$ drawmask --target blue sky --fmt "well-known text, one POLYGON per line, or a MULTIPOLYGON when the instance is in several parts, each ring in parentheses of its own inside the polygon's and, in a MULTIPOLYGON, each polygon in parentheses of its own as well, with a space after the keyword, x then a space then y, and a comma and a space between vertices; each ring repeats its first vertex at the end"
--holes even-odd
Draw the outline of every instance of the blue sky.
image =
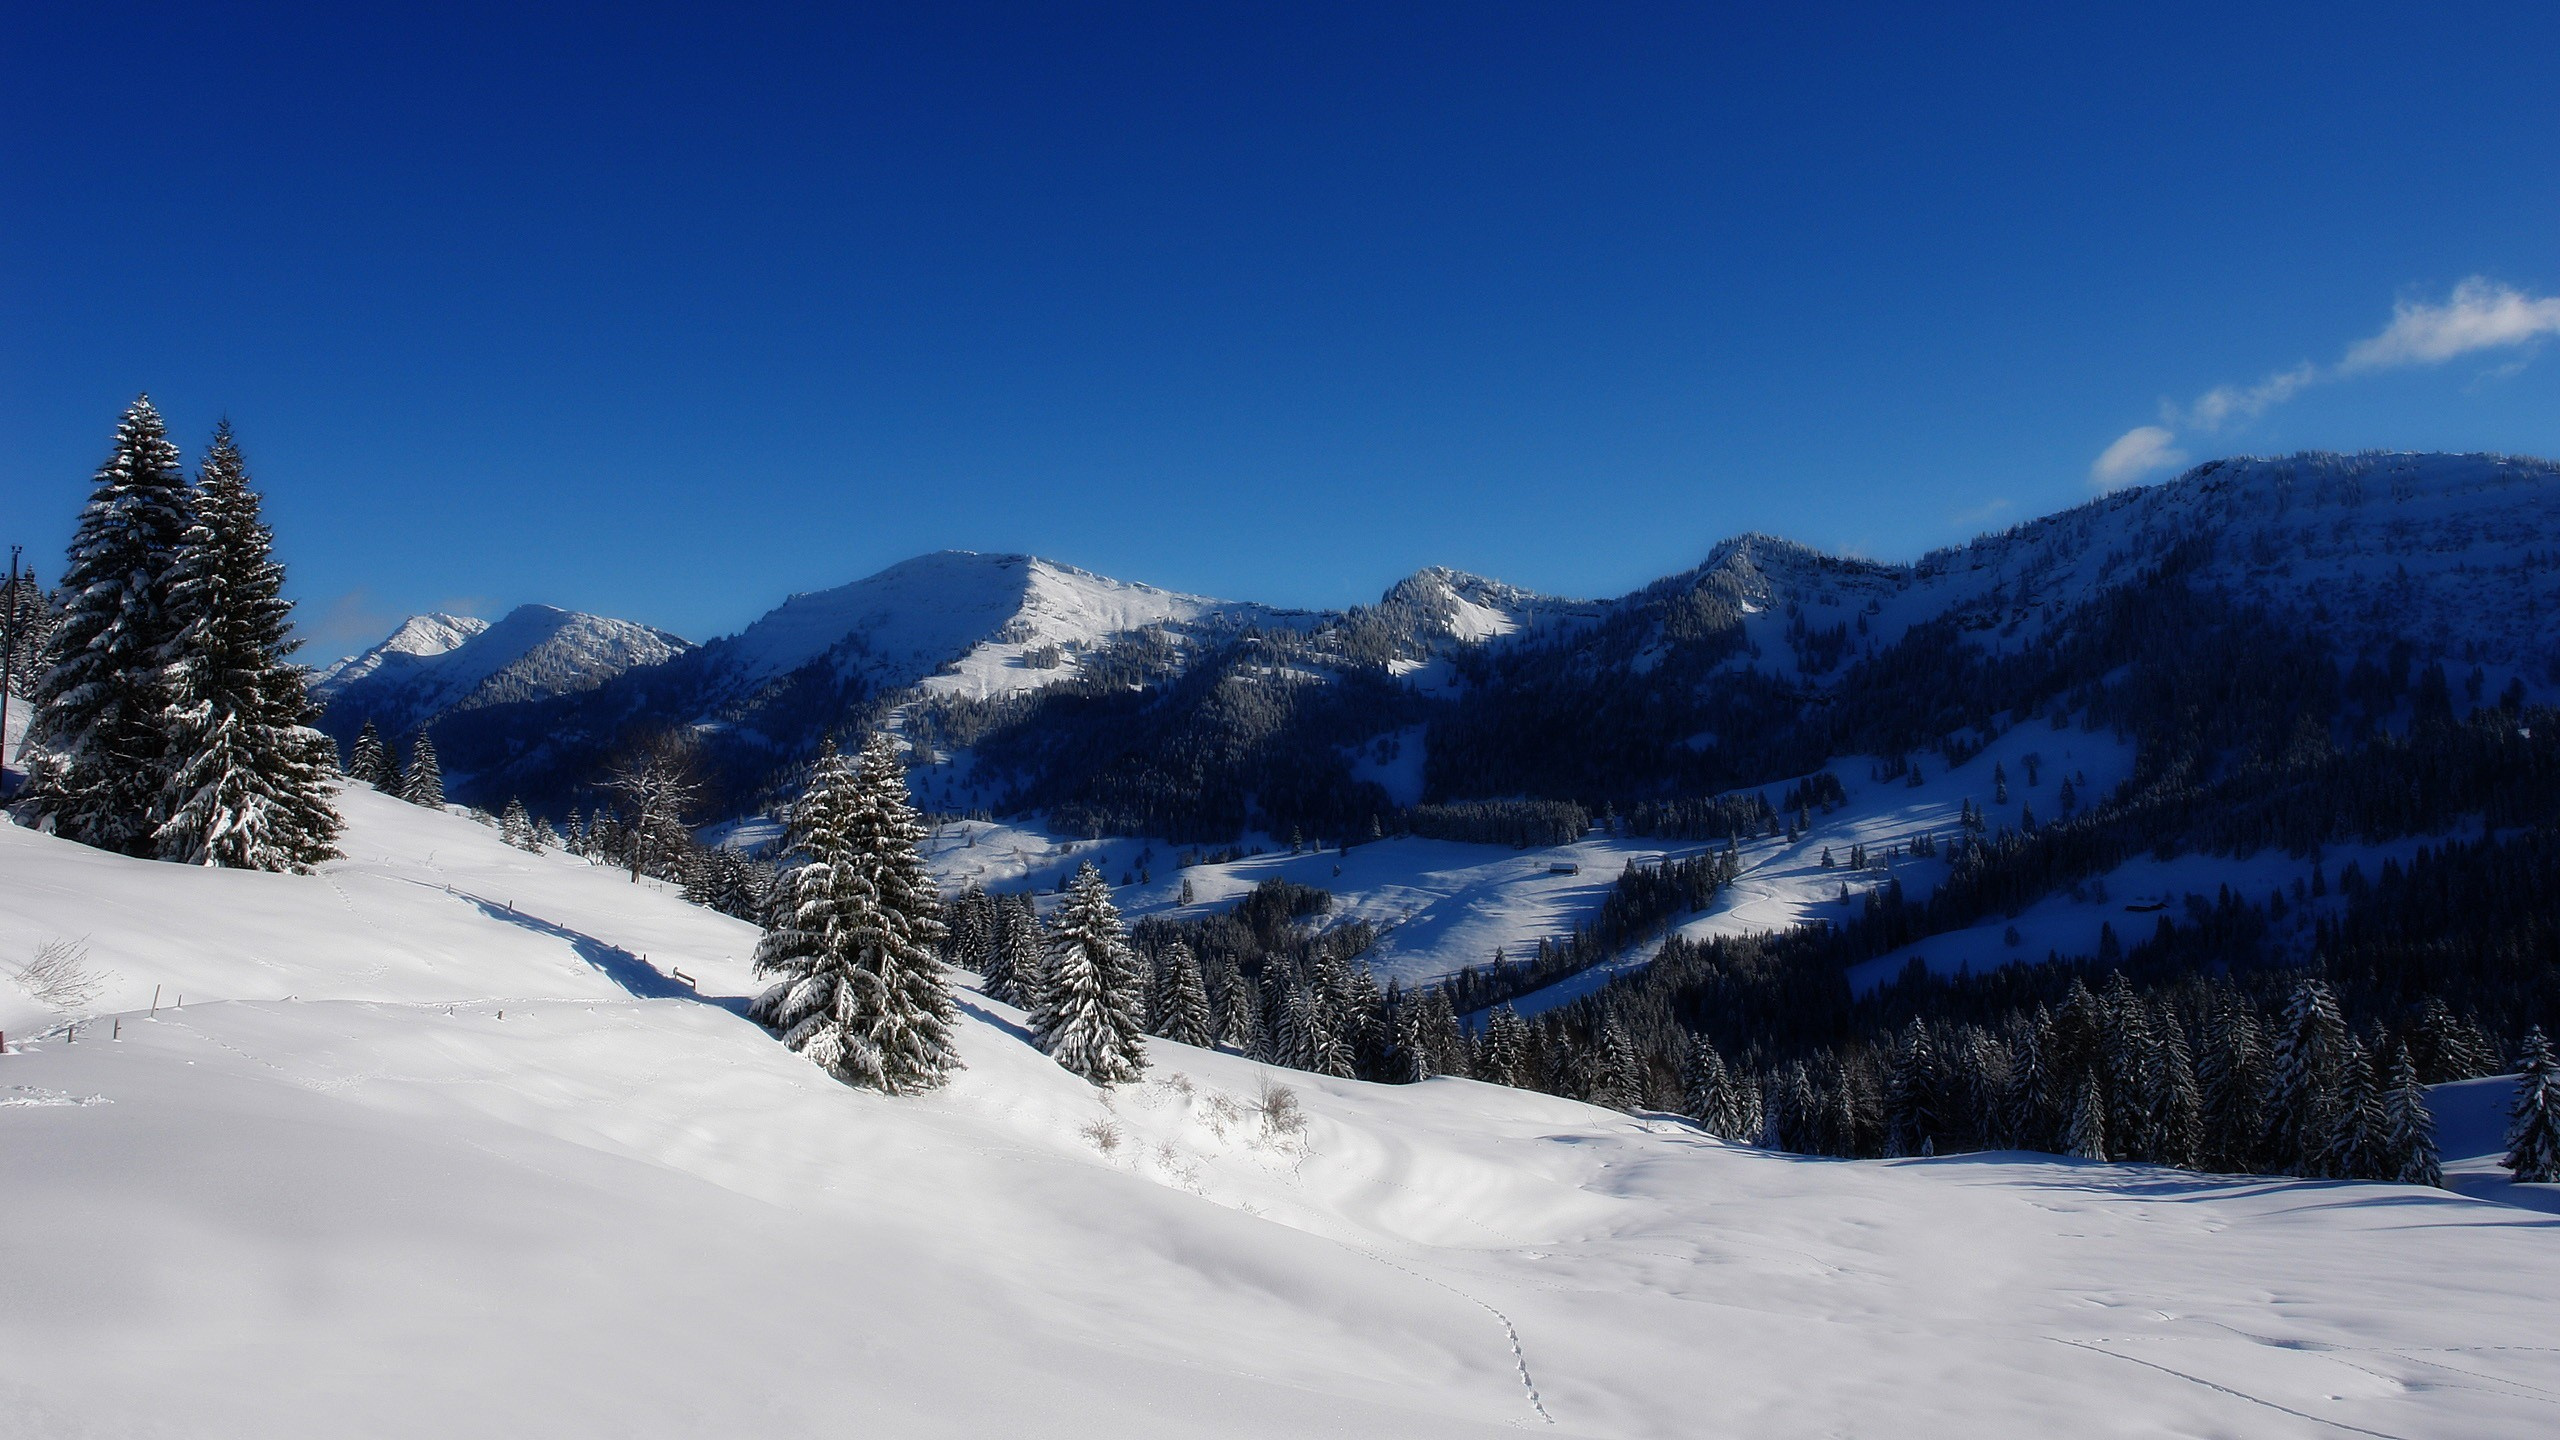
POLYGON ((932 548, 1018 549, 1172 587, 1307 606, 1362 602, 1419 565, 1445 563, 1564 593, 1617 594, 1748 528, 1898 559, 2216 454, 2373 446, 2559 452, 2560 176, 2560 6, 2214 7, 1827 8, 1772 18, 1719 6, 1378 5, 742 7, 20 7, 0 70, 0 539, 24 542, 49 575, 120 407, 147 388, 192 450, 225 412, 238 426, 321 652, 362 644, 409 610, 551 601, 710 636, 776 603, 932 548))

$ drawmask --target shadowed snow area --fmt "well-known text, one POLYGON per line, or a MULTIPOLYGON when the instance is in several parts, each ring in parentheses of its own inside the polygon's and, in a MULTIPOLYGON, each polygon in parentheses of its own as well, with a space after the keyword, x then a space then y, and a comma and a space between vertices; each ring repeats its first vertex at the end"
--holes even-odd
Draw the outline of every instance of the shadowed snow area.
POLYGON ((941 1093, 896 1101, 834 1084, 722 1004, 749 993, 750 928, 568 857, 512 852, 479 823, 349 791, 348 857, 315 878, 195 871, 113 857, 0 827, 0 959, 21 964, 46 939, 84 936, 105 986, 79 1027, 12 992, 0 1078, 0 1197, 10 1304, 0 1314, 0 1413, 13 1436, 1413 1435, 2529 1436, 2560 1427, 2560 1220, 2532 1208, 2397 1187, 2228 1179, 2010 1155, 1895 1162, 1808 1161, 1709 1141, 1684 1125, 1451 1079, 1398 1088, 1326 1080, 1155 1041, 1145 1084, 1097 1093, 1027 1046, 1018 1012, 963 991, 965 1072, 941 1093), (1265 1098, 1269 1081, 1294 1089, 1304 1120, 1265 1098))

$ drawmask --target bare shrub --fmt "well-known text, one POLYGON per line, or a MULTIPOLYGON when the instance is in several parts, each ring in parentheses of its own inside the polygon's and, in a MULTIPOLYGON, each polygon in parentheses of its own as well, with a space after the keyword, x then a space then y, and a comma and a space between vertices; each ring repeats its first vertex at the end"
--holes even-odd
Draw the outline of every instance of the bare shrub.
POLYGON ((1266 1076, 1262 1081, 1253 1108, 1260 1117, 1265 1135, 1275 1138, 1291 1137, 1303 1134, 1309 1120, 1299 1102, 1296 1092, 1290 1087, 1276 1083, 1266 1076))
POLYGON ((57 938, 39 944, 32 960, 17 968, 14 978, 30 995, 52 1008, 67 1010, 89 1003, 104 991, 109 978, 89 968, 85 937, 79 940, 57 938))

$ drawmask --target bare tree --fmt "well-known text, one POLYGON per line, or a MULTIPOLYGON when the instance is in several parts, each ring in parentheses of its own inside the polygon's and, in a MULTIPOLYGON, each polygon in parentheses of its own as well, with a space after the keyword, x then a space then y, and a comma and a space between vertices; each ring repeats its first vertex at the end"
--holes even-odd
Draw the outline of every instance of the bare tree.
POLYGON ((603 786, 625 803, 632 816, 628 853, 632 882, 636 882, 651 858, 681 846, 688 818, 700 803, 703 788, 695 739, 689 730, 665 729, 644 733, 629 743, 603 776, 603 786))

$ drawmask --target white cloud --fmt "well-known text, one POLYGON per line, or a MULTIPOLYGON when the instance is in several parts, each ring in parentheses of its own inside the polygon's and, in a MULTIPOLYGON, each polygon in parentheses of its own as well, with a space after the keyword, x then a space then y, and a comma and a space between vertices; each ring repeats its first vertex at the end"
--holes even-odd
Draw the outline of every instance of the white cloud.
POLYGON ((2186 453, 2173 447, 2177 436, 2161 426, 2141 426, 2128 431, 2107 447, 2092 465, 2089 474, 2090 484, 2104 491, 2128 486, 2155 472, 2178 467, 2187 461, 2186 453))
MULTIPOLYGON (((2560 332, 2560 297, 2537 297, 2479 275, 2460 281, 2444 304, 2395 303, 2393 321, 2380 332, 2350 346, 2339 363, 2325 368, 2307 361, 2248 386, 2220 385, 2184 408, 2164 400, 2160 409, 2165 425, 2141 426, 2127 432, 2107 447, 2090 468, 2090 483, 2104 491, 2122 487, 2156 471, 2177 467, 2187 459, 2169 425, 2210 432, 2255 418, 2310 387, 2365 374, 2413 366, 2440 364, 2474 352, 2528 347, 2560 332)), ((2491 371, 2489 378, 2505 378, 2524 367, 2529 350, 2491 371)))
POLYGON ((2475 275, 2458 284, 2445 305, 2398 302, 2392 323, 2381 332, 2352 346, 2336 371, 2342 375, 2409 366, 2439 364, 2471 352, 2524 345, 2560 332, 2560 297, 2539 298, 2475 275))
MULTIPOLYGON (((2325 368, 2307 361, 2248 386, 2218 386, 2184 408, 2164 402, 2161 415, 2167 424, 2207 431, 2254 419, 2307 388, 2354 376, 2410 366, 2439 364, 2473 352, 2526 346, 2560 332, 2560 297, 2537 297, 2476 275, 2459 282, 2444 305, 2398 302, 2392 322, 2379 333, 2351 345, 2340 363, 2325 368)), ((2527 357, 2519 356, 2499 373, 2512 374, 2527 357)))
POLYGON ((2306 362, 2290 370, 2277 372, 2252 387, 2222 386, 2208 392, 2183 412, 2170 412, 2163 418, 2212 431, 2231 421, 2253 419, 2322 378, 2316 366, 2306 362))

